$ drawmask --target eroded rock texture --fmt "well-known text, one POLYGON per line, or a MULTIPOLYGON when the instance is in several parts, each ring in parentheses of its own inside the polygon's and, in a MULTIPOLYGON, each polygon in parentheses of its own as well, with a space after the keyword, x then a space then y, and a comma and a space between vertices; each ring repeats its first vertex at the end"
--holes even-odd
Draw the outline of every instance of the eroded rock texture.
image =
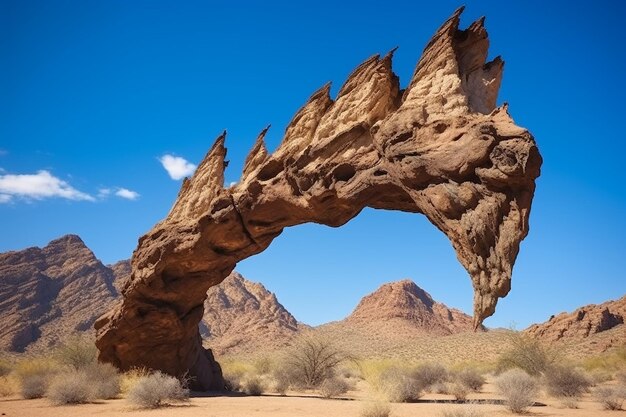
POLYGON ((515 125, 505 106, 495 108, 504 63, 499 58, 486 63, 488 41, 482 18, 465 30, 458 30, 461 8, 442 26, 427 45, 406 90, 400 90, 398 77, 392 72, 392 52, 383 57, 373 56, 356 68, 333 101, 326 86, 315 92, 290 122, 280 146, 271 156, 264 145, 265 130, 260 135, 247 158, 240 183, 224 189, 225 133, 219 137, 191 179, 185 180, 171 213, 140 240, 132 260, 132 275, 123 288, 124 300, 95 324, 100 358, 124 369, 134 366, 147 366, 176 375, 189 371, 199 389, 221 389, 221 372, 210 351, 202 349, 198 328, 208 288, 221 282, 233 269, 237 262, 264 250, 287 227, 311 221, 338 228, 367 207, 422 213, 449 238, 474 285, 474 326, 493 313, 498 299, 509 292, 512 268, 522 240, 528 232, 528 216, 541 161, 533 136, 525 129, 515 125))

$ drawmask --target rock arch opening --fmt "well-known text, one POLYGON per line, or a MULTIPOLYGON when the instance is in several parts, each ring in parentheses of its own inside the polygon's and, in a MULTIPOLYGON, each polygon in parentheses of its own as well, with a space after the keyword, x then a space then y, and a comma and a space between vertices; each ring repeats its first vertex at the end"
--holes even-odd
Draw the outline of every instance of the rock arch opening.
POLYGON ((488 41, 483 18, 463 30, 458 29, 461 8, 444 23, 426 47, 406 90, 400 90, 398 78, 391 69, 393 51, 383 57, 373 56, 356 68, 333 100, 328 85, 315 92, 293 118, 278 149, 270 155, 265 148, 263 130, 245 161, 241 182, 224 189, 225 147, 226 132, 219 136, 191 179, 186 179, 168 216, 140 239, 132 259, 132 274, 122 290, 123 300, 95 323, 100 359, 124 369, 140 365, 178 375, 188 373, 196 390, 220 390, 223 386, 221 371, 210 350, 203 349, 198 329, 207 289, 223 280, 241 260, 262 252, 287 227, 309 222, 339 227, 360 213, 364 207, 420 213, 449 238, 460 262, 471 277, 474 293, 474 326, 493 313, 498 299, 509 293, 512 268, 522 239, 527 235, 529 212, 542 159, 530 132, 515 125, 505 106, 495 107, 504 62, 498 58, 487 64, 488 41))

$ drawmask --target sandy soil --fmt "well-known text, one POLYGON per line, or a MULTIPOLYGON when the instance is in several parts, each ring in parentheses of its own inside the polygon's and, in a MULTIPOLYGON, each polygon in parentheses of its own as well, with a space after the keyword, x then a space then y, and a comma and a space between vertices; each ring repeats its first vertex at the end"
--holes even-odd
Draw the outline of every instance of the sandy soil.
MULTIPOLYGON (((170 406, 154 410, 139 410, 134 408, 124 399, 110 400, 92 404, 69 406, 52 406, 46 399, 28 400, 13 398, 0 400, 0 412, 2 416, 15 417, 71 417, 94 416, 131 417, 185 416, 192 417, 324 417, 358 417, 362 408, 367 404, 367 393, 362 391, 349 392, 344 399, 322 399, 309 394, 291 393, 284 397, 270 394, 259 397, 235 396, 194 396, 188 404, 170 406)), ((448 395, 426 395, 418 403, 404 404, 391 404, 393 417, 411 417, 420 416, 435 417, 440 416, 443 410, 460 407, 478 409, 485 417, 512 416, 502 405, 492 404, 453 404, 448 395)), ((579 404, 579 409, 566 409, 555 400, 544 398, 539 399, 541 405, 533 407, 527 416, 544 417, 609 417, 626 416, 626 411, 606 411, 588 395, 579 404)), ((488 386, 485 392, 471 396, 470 399, 498 399, 488 386)))

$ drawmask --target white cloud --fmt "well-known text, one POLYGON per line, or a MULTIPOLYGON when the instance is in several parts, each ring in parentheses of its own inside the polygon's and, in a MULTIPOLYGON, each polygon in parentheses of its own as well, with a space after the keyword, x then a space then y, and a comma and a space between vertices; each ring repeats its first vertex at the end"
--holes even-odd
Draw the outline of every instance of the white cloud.
POLYGON ((104 199, 108 197, 111 193, 111 189, 109 188, 102 188, 98 190, 98 198, 100 199, 104 199))
POLYGON ((171 178, 175 180, 179 180, 192 174, 196 170, 196 165, 193 164, 181 157, 177 157, 172 155, 167 154, 158 159, 159 160, 168 173, 171 178))
POLYGON ((139 198, 140 194, 134 191, 129 190, 125 188, 119 188, 115 193, 116 196, 126 199, 131 200, 135 200, 139 198))
POLYGON ((4 203, 14 197, 39 200, 47 198, 58 197, 72 200, 95 201, 95 198, 74 188, 66 182, 54 176, 49 172, 45 170, 41 170, 34 174, 10 174, 0 175, 0 194, 8 197, 2 197, 4 203))
POLYGON ((12 200, 12 196, 7 194, 0 194, 0 204, 7 203, 11 201, 12 200))

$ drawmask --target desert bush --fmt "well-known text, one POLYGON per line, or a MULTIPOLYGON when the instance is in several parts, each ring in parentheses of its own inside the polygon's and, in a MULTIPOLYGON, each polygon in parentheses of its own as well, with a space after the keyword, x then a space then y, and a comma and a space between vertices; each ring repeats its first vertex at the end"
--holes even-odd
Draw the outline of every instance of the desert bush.
POLYGON ((418 366, 413 373, 413 377, 419 382, 423 389, 428 389, 432 386, 439 383, 445 382, 449 380, 449 374, 446 368, 439 364, 427 363, 418 366))
POLYGON ((30 358, 19 361, 14 370, 15 375, 21 396, 26 399, 40 398, 44 396, 52 376, 59 370, 54 362, 47 358, 38 358, 34 359, 30 358))
POLYGON ((360 412, 360 417, 389 417, 391 414, 391 408, 388 403, 378 402, 367 402, 362 408, 360 412))
POLYGON ((82 369, 97 362, 97 349, 93 341, 83 336, 73 336, 56 348, 53 352, 52 356, 59 364, 71 367, 75 369, 82 369))
POLYGON ((580 397, 583 393, 588 391, 589 387, 591 386, 591 382, 584 373, 572 367, 556 366, 551 368, 549 372, 546 372, 544 379, 545 386, 547 393, 553 397, 560 398, 568 397, 571 398, 575 398, 580 397))
POLYGON ((496 388, 500 394, 504 399, 505 404, 509 410, 515 413, 522 413, 528 410, 534 403, 535 399, 539 392, 537 381, 531 376, 521 369, 512 369, 500 375, 495 381, 496 388))
POLYGON ((145 376, 140 377, 128 393, 127 398, 131 403, 141 408, 156 408, 170 402, 181 402, 189 400, 189 390, 183 386, 177 378, 167 375, 158 371, 145 376))
POLYGON ((626 386, 626 370, 621 370, 615 374, 615 378, 617 381, 625 386, 626 386))
POLYGON ((498 361, 498 372, 502 372, 514 368, 518 368, 524 370, 528 375, 535 376, 541 375, 556 362, 557 358, 556 352, 544 346, 541 342, 521 333, 512 333, 509 339, 510 347, 506 352, 501 355, 498 361))
POLYGON ((468 406, 466 407, 459 407, 446 409, 441 412, 440 416, 443 417, 482 417, 484 414, 475 407, 468 406))
POLYGON ((595 386, 611 380, 614 378, 611 372, 601 369, 593 369, 587 372, 593 386, 595 386))
POLYGON ((4 377, 0 377, 0 397, 6 397, 14 394, 15 392, 15 386, 13 381, 10 377, 2 376, 4 377))
POLYGON ((342 377, 333 376, 324 380, 320 385, 319 392, 320 390, 320 395, 326 398, 331 398, 336 397, 347 392, 350 388, 349 384, 342 377))
POLYGON ((135 367, 123 373, 120 378, 120 392, 123 394, 127 394, 136 384, 141 378, 150 375, 150 370, 146 368, 139 368, 135 367))
POLYGON ((430 387, 430 392, 433 393, 447 395, 451 394, 450 393, 450 384, 446 382, 441 382, 443 383, 437 383, 430 387))
POLYGON ((256 374, 259 375, 267 375, 271 373, 274 367, 274 364, 271 358, 265 356, 257 358, 253 361, 252 365, 256 374))
POLYGON ((458 381, 450 384, 448 390, 451 395, 453 395, 456 401, 465 401, 470 390, 466 385, 458 381))
POLYGON ((273 382, 272 385, 274 391, 282 395, 285 395, 291 385, 291 377, 287 370, 282 367, 277 367, 272 370, 271 378, 273 382))
POLYGON ((471 368, 467 368, 462 370, 455 372, 454 377, 455 380, 462 384, 470 390, 479 393, 486 381, 484 377, 475 369, 471 368))
POLYGON ((284 364, 290 376, 292 385, 298 386, 304 388, 316 388, 327 378, 333 376, 338 365, 346 359, 346 356, 327 339, 308 335, 300 337, 286 356, 284 364))
POLYGON ((58 373, 52 378, 46 393, 47 398, 55 405, 76 404, 88 403, 95 399, 94 392, 92 388, 90 379, 86 371, 82 370, 74 370, 70 371, 58 373))
POLYGON ((242 391, 248 395, 254 396, 258 396, 262 395, 265 389, 264 384, 260 377, 253 375, 247 377, 242 381, 241 386, 242 391))
POLYGON ((417 400, 421 397, 423 389, 422 383, 414 377, 415 374, 409 370, 397 367, 391 367, 381 372, 378 382, 378 389, 386 398, 389 402, 408 402, 417 400))
POLYGON ((12 364, 8 361, 3 359, 0 359, 0 377, 5 377, 10 374, 13 369, 13 368, 12 364))
POLYGON ((113 365, 106 363, 94 363, 84 369, 93 391, 93 396, 97 399, 109 399, 117 397, 121 393, 120 376, 117 370, 113 365))
POLYGON ((600 404, 607 410, 621 410, 623 403, 626 398, 626 388, 618 386, 616 387, 605 386, 603 387, 598 387, 595 391, 595 397, 600 404))

